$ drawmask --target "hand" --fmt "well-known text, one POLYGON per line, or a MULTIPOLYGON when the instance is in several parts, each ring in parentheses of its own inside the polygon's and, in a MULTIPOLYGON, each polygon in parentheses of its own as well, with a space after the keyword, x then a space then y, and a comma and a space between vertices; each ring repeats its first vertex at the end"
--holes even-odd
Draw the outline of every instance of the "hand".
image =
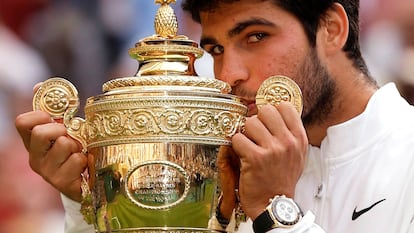
POLYGON ((220 181, 221 185, 222 197, 220 207, 220 212, 226 219, 230 219, 234 208, 236 207, 236 198, 235 189, 238 188, 239 176, 240 166, 240 162, 238 157, 230 146, 221 146, 218 155, 217 164, 219 171, 220 181))
POLYGON ((76 201, 81 201, 81 191, 80 187, 81 181, 81 173, 84 172, 87 166, 87 157, 81 151, 82 147, 78 142, 67 135, 67 131, 64 125, 56 122, 52 119, 48 113, 40 111, 34 111, 19 115, 15 121, 16 127, 23 141, 25 146, 29 153, 29 161, 31 168, 48 182, 65 195, 70 198, 76 201))
POLYGON ((307 136, 299 115, 292 104, 285 102, 276 107, 269 105, 264 106, 259 110, 257 115, 246 119, 244 134, 238 133, 232 138, 233 148, 238 155, 241 163, 240 173, 239 190, 241 205, 246 215, 253 219, 260 215, 269 203, 269 199, 277 195, 285 195, 292 198, 294 197, 295 188, 303 170, 306 157, 308 143, 307 136))

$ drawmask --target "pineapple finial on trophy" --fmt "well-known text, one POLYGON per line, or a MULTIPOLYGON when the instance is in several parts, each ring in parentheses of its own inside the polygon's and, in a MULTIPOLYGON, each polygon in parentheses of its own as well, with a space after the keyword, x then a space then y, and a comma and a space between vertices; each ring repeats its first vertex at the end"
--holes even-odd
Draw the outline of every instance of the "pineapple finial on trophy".
POLYGON ((176 16, 173 9, 171 8, 170 4, 176 2, 176 0, 155 0, 156 5, 157 4, 161 4, 161 5, 157 12, 155 19, 154 25, 156 34, 162 37, 167 38, 173 38, 177 36, 178 28, 178 24, 176 16))
POLYGON ((174 75, 195 76, 197 75, 194 68, 194 61, 203 55, 203 50, 199 48, 197 43, 191 40, 186 35, 177 35, 178 29, 178 23, 176 15, 170 4, 176 2, 176 0, 155 0, 155 3, 160 5, 154 20, 155 35, 150 36, 140 40, 135 45, 135 47, 130 49, 128 54, 139 62, 139 66, 135 76, 138 77, 154 75, 174 75))

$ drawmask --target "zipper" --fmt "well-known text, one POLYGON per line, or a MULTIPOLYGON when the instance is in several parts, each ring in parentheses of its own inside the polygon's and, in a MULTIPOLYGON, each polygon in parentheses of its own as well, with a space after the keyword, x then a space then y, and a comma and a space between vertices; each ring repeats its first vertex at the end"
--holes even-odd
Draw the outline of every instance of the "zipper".
POLYGON ((318 167, 320 171, 320 175, 319 180, 317 187, 315 187, 316 190, 314 198, 316 215, 316 221, 320 223, 321 225, 325 225, 324 216, 325 218, 324 213, 323 211, 325 206, 326 200, 326 191, 328 187, 327 183, 328 183, 327 179, 328 175, 327 173, 328 163, 326 158, 324 158, 323 154, 323 148, 321 145, 317 159, 318 167))

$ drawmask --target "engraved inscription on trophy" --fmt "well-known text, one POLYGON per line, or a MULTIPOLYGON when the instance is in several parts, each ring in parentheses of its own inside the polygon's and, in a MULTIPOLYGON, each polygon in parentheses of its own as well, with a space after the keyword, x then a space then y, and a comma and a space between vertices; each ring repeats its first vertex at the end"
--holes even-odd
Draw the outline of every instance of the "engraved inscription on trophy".
POLYGON ((128 198, 134 203, 140 207, 147 209, 168 209, 178 204, 186 198, 190 187, 190 178, 184 169, 180 166, 174 163, 166 161, 148 161, 137 166, 129 172, 127 176, 126 191, 128 198))

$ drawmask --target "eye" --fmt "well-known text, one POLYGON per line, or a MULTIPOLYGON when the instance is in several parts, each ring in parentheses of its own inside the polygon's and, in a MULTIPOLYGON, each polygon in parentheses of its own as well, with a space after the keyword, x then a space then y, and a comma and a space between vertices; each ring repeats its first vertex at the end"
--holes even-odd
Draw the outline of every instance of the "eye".
POLYGON ((213 56, 216 56, 222 54, 224 51, 224 47, 220 45, 215 45, 213 46, 209 47, 211 48, 206 49, 207 52, 213 56))
POLYGON ((250 43, 256 43, 262 40, 268 36, 268 34, 264 33, 255 33, 250 35, 249 34, 247 42, 250 43))

